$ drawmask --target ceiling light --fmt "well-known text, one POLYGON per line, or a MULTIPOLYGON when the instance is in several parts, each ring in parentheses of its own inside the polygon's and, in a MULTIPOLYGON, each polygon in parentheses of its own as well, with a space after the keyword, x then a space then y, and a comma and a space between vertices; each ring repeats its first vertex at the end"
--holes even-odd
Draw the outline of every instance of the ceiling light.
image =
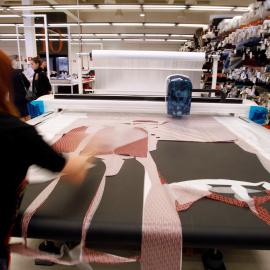
POLYGON ((102 39, 102 41, 122 41, 122 39, 102 39))
POLYGON ((172 26, 170 27, 175 26, 175 23, 146 23, 143 25, 148 26, 172 26))
POLYGON ((2 26, 15 26, 17 24, 12 23, 14 24, 0 24, 0 28, 2 26))
POLYGON ((140 41, 140 42, 145 40, 143 39, 122 39, 125 41, 135 42, 136 40, 136 42, 140 41))
POLYGON ((144 14, 143 9, 140 14, 140 17, 145 17, 145 12, 144 14))
POLYGON ((237 7, 233 9, 233 11, 240 12, 245 12, 249 11, 249 8, 247 7, 237 7))
POLYGON ((117 9, 115 14, 114 17, 114 18, 118 19, 122 19, 124 17, 121 9, 117 9))
POLYGON ((4 18, 13 17, 22 17, 18 15, 0 15, 0 18, 4 18))
POLYGON ((170 35, 167 34, 145 34, 145 36, 154 36, 165 37, 170 35))
POLYGON ((124 10, 122 9, 133 9, 138 10, 142 7, 139 5, 98 5, 98 8, 101 9, 109 9, 111 10, 120 9, 124 10))
POLYGON ((94 36, 94 34, 71 34, 71 36, 94 36))
POLYGON ((84 10, 92 9, 96 9, 96 6, 94 5, 54 5, 53 8, 58 9, 77 9, 75 10, 80 9, 86 9, 84 10))
POLYGON ((111 24, 109 23, 80 23, 80 25, 85 26, 108 26, 111 24))
POLYGON ((103 33, 105 34, 95 34, 95 36, 120 36, 117 34, 107 34, 103 33))
POLYGON ((52 9, 52 7, 48 6, 10 6, 10 9, 17 10, 45 10, 52 9))
POLYGON ((186 6, 172 5, 143 5, 143 8, 146 10, 177 10, 186 9, 186 6))
POLYGON ((80 39, 83 41, 100 41, 102 39, 80 39))
MULTIPOLYGON (((14 34, 0 34, 0 36, 5 36, 6 37, 11 36, 15 36, 16 38, 17 34, 16 33, 14 34)), ((23 36, 23 34, 18 34, 18 36, 23 36)))
POLYGON ((208 25, 206 24, 179 24, 176 26, 185 27, 195 27, 208 28, 208 25))
MULTIPOLYGON (((17 39, 0 39, 0 41, 17 41, 17 39)), ((25 41, 24 37, 23 39, 19 39, 19 41, 25 41)))
POLYGON ((189 40, 179 40, 167 39, 167 41, 178 42, 185 42, 189 40))
POLYGON ((145 41, 151 41, 156 42, 161 41, 159 42, 164 41, 165 41, 165 39, 145 39, 145 41))
POLYGON ((119 34, 122 36, 144 36, 144 34, 119 34))
POLYGON ((49 26, 54 26, 52 27, 57 26, 76 26, 79 24, 75 23, 63 23, 59 24, 61 23, 57 24, 58 23, 54 24, 49 24, 49 26))
POLYGON ((141 26, 144 24, 142 23, 112 23, 113 26, 141 26))
POLYGON ((233 9, 235 7, 219 6, 190 6, 189 10, 213 10, 228 11, 233 9))
MULTIPOLYGON (((59 39, 52 39, 50 38, 47 40, 52 41, 59 41, 59 39)), ((39 41, 44 41, 47 39, 42 38, 44 39, 36 39, 39 41)), ((61 41, 69 41, 66 39, 61 39, 61 41)))
POLYGON ((195 35, 182 34, 183 35, 179 34, 180 35, 176 34, 172 34, 169 36, 174 37, 182 37, 180 36, 187 37, 192 37, 195 35))

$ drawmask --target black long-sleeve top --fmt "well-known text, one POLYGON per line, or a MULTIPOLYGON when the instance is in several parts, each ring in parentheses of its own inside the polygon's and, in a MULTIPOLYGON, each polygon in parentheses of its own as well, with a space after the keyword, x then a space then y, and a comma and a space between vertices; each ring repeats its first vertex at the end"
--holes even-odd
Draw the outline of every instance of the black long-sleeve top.
POLYGON ((26 91, 25 93, 25 88, 27 88, 27 90, 30 86, 30 82, 29 81, 22 72, 23 71, 14 69, 13 81, 14 95, 14 102, 17 103, 26 102, 25 97, 26 91))
POLYGON ((45 72, 40 68, 38 68, 35 72, 33 78, 32 87, 32 91, 36 94, 37 98, 41 96, 49 94, 49 90, 50 92, 52 89, 50 82, 45 72), (37 73, 38 74, 38 78, 39 79, 35 80, 36 76, 37 73))
POLYGON ((0 168, 0 186, 1 190, 0 201, 1 225, 0 238, 0 255, 5 254, 5 248, 3 248, 3 242, 9 231, 16 209, 17 192, 18 188, 25 178, 29 166, 35 164, 48 169, 54 172, 59 172, 65 167, 65 159, 53 150, 41 137, 33 126, 21 121, 17 117, 4 113, 0 112, 0 151, 1 155, 0 168))
POLYGON ((18 186, 24 178, 27 172, 29 166, 35 164, 48 169, 54 172, 60 172, 63 168, 65 164, 65 159, 53 150, 41 137, 33 126, 21 121, 17 117, 0 112, 0 148, 3 161, 0 163, 2 168, 1 171, 2 178, 1 185, 4 190, 8 189, 12 190, 18 186))

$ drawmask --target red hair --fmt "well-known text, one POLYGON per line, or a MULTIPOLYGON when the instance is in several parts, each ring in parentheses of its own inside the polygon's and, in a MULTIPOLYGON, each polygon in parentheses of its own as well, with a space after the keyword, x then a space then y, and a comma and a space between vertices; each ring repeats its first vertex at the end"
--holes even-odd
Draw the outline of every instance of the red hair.
POLYGON ((12 61, 10 57, 8 56, 0 49, 0 111, 6 113, 11 114, 17 116, 19 116, 18 112, 13 103, 13 88, 12 79, 14 70, 12 67, 12 61))

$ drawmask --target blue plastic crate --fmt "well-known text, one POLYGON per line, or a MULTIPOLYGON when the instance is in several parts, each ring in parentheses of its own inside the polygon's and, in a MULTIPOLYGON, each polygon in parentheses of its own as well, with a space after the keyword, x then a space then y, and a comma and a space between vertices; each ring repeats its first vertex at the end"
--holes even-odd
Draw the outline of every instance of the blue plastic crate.
POLYGON ((251 106, 250 109, 249 119, 255 122, 255 123, 262 124, 265 122, 268 111, 268 109, 263 107, 257 106, 251 106))
POLYGON ((43 101, 32 101, 27 104, 28 111, 31 118, 34 118, 40 115, 44 114, 44 108, 43 101))

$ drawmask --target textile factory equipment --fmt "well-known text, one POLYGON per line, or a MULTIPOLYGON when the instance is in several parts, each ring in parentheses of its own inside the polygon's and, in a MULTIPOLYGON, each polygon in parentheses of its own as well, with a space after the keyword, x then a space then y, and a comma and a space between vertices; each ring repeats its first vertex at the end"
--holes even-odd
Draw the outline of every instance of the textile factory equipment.
POLYGON ((22 236, 32 238, 54 240, 76 243, 75 251, 70 251, 71 260, 67 261, 55 257, 45 256, 24 246, 16 245, 12 248, 13 252, 30 255, 37 259, 44 259, 56 263, 70 264, 95 262, 106 263, 123 263, 132 264, 133 269, 181 269, 183 248, 209 248, 214 250, 208 257, 204 257, 205 266, 212 264, 212 269, 226 269, 216 248, 263 249, 270 249, 270 229, 269 225, 270 197, 270 147, 270 136, 268 130, 248 119, 250 108, 254 103, 247 100, 240 103, 213 103, 191 102, 190 115, 177 119, 168 114, 164 94, 162 99, 147 94, 143 97, 135 94, 126 95, 117 93, 92 95, 89 99, 80 95, 73 97, 45 96, 39 99, 43 102, 44 114, 33 119, 29 123, 35 125, 38 131, 53 148, 65 155, 72 153, 78 155, 87 153, 95 141, 95 136, 100 136, 104 132, 110 132, 114 147, 107 153, 97 153, 96 165, 91 168, 82 186, 75 188, 59 180, 57 176, 36 167, 29 169, 29 185, 22 202, 13 236, 22 236), (129 250, 133 252, 133 257, 119 256, 118 250, 129 250), (213 254, 219 256, 217 261, 213 254), (26 220, 27 215, 32 217, 26 220))

